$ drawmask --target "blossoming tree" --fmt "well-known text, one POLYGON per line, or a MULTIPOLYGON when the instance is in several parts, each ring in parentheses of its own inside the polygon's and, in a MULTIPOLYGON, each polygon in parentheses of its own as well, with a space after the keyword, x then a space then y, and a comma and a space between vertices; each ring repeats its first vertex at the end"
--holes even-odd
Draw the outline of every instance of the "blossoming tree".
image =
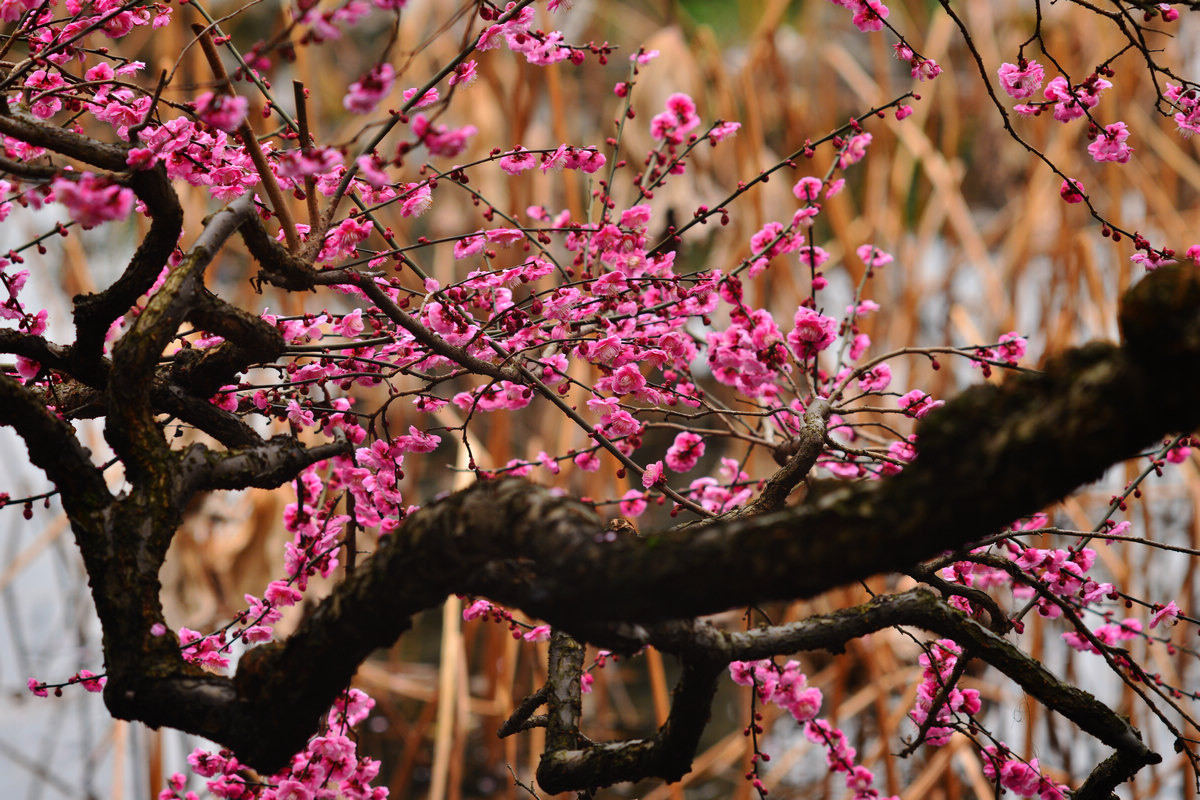
MULTIPOLYGON (((1025 41, 993 64, 955 4, 937 12, 964 49, 963 63, 939 65, 879 0, 838 0, 837 24, 895 52, 904 88, 861 105, 856 115, 685 209, 661 199, 701 161, 721 159, 743 135, 738 122, 705 112, 703 99, 672 91, 646 120, 634 103, 660 54, 635 42, 581 42, 554 28, 585 12, 558 0, 434 8, 403 0, 299 3, 260 41, 241 40, 238 9, 219 19, 204 3, 3 0, 0 219, 60 208, 64 222, 0 260, 4 288, 0 422, 16 431, 69 518, 104 633, 96 670, 29 679, 31 692, 101 691, 112 715, 205 736, 219 746, 188 759, 214 796, 243 798, 382 797, 377 762, 357 752, 353 733, 374 702, 350 683, 370 652, 396 642, 419 612, 459 596, 464 619, 502 621, 525 643, 549 642, 545 685, 511 706, 500 737, 546 729, 536 781, 548 793, 687 775, 722 681, 747 687, 748 787, 766 796, 763 707, 784 709, 855 799, 885 793, 793 653, 841 649, 869 634, 903 628, 920 644, 907 753, 969 738, 989 784, 1021 796, 1102 798, 1163 756, 1124 715, 1041 664, 1019 635, 1034 617, 1053 622, 1062 645, 1104 664, 1158 720, 1193 767, 1195 723, 1180 687, 1152 672, 1129 642, 1172 648, 1168 628, 1188 611, 1169 597, 1133 597, 1097 556, 1099 541, 1145 541, 1122 516, 1147 479, 1189 459, 1189 434, 1200 422, 1200 249, 1128 229, 1118 207, 1059 166, 1069 159, 1032 143, 1033 116, 1071 127, 1093 171, 1130 169, 1140 131, 1102 103, 1123 70, 1150 76, 1146 104, 1185 134, 1200 127, 1200 86, 1175 73, 1168 39, 1187 4, 1122 3, 1082 9, 1083 24, 1112 26, 1124 43, 1095 67, 1061 61, 1040 3, 1033 4, 1025 41), (904 268, 886 241, 832 241, 824 219, 881 136, 904 128, 944 66, 990 100, 990 122, 1060 187, 1055 202, 1080 206, 1102 236, 1132 248, 1139 279, 1121 300, 1121 344, 1093 342, 1027 368, 1027 339, 1012 331, 966 345, 878 347, 869 332, 879 278, 904 268), (200 495, 256 487, 290 493, 278 575, 217 631, 171 628, 160 601, 160 568, 191 503, 200 495), (502 63, 604 82, 608 126, 583 141, 506 141, 472 111, 471 91, 502 63), (650 648, 678 659, 679 678, 662 726, 642 738, 593 742, 582 700, 605 663, 650 648), (988 730, 981 693, 966 680, 977 666, 1004 677, 1112 753, 1069 776, 988 730), (48 237, 131 236, 138 218, 138 248, 118 272, 72 299, 69 320, 32 304, 27 282, 48 237), (279 91, 297 52, 358 36, 383 31, 386 41, 361 72, 343 77, 340 128, 313 110, 304 84, 279 91), (1143 468, 1087 526, 1053 525, 1044 510, 1127 459, 1143 468), (535 415, 560 421, 558 444, 494 460, 485 441, 490 426, 535 415), (866 602, 782 622, 768 617, 763 604, 808 599, 879 575, 866 602), (175 31, 194 56, 190 83, 171 65, 155 76, 136 58, 147 29, 175 31), (402 22, 418 8, 459 53, 431 67, 398 44, 402 22), (971 388, 942 398, 900 364, 974 365, 971 388), (786 203, 741 237, 738 218, 770 180, 787 182, 786 203), (216 280, 217 265, 248 263, 256 295, 234 297, 216 280), (283 610, 308 598, 312 609, 288 637, 275 635, 283 610), (447 458, 458 467, 447 481, 405 475, 447 458), (85 448, 81 430, 99 424, 108 453, 85 448), (749 607, 741 630, 705 615, 749 607), (723 237, 737 240, 721 261, 702 255, 723 237)), ((159 797, 192 796, 176 774, 159 797)), ((519 105, 534 80, 505 87, 519 105)))

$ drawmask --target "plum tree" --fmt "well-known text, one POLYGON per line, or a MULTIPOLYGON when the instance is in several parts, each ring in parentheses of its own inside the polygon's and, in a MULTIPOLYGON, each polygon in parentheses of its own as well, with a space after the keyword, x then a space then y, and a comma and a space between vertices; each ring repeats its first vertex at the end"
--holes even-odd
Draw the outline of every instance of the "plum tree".
MULTIPOLYGON (((1185 134, 1200 126, 1200 86, 1174 73, 1169 31, 1187 29, 1178 4, 1078 4, 1079 20, 1061 20, 1034 2, 1022 42, 999 63, 965 11, 943 1, 930 25, 959 38, 947 67, 991 112, 973 124, 1003 132, 1083 226, 1133 253, 1121 266, 1120 342, 1064 346, 1034 370, 1016 331, 964 346, 888 340, 871 322, 904 264, 905 239, 921 233, 901 208, 890 226, 843 203, 877 186, 861 172, 902 159, 886 142, 893 134, 928 161, 937 192, 952 171, 916 123, 923 81, 944 82, 943 68, 878 0, 838 0, 849 13, 827 21, 899 59, 879 66, 873 90, 850 50, 832 51, 856 114, 769 160, 736 150, 748 133, 670 86, 646 114, 639 98, 669 83, 673 54, 627 42, 582 42, 550 25, 589 15, 562 2, 466 3, 454 10, 403 0, 292 5, 266 38, 250 5, 219 19, 201 3, 4 1, 1 218, 61 207, 69 219, 0 260, 5 289, 0 421, 20 436, 71 523, 103 632, 103 669, 28 681, 40 696, 76 683, 99 692, 113 716, 202 735, 223 748, 188 759, 217 797, 382 797, 377 761, 358 752, 352 733, 373 704, 351 681, 366 658, 397 642, 420 612, 463 597, 463 618, 502 621, 524 642, 548 642, 545 685, 509 706, 500 737, 545 729, 536 782, 551 794, 653 778, 676 782, 691 770, 721 680, 748 686, 749 788, 767 795, 763 707, 786 710, 854 798, 880 797, 875 775, 827 713, 821 689, 788 654, 833 651, 884 629, 912 631, 921 677, 906 708, 915 727, 903 753, 969 739, 988 783, 1023 796, 1101 798, 1164 756, 1126 716, 1041 663, 1026 621, 1043 617, 1061 646, 1104 664, 1197 766, 1187 688, 1146 666, 1149 650, 1194 656, 1163 631, 1186 616, 1189 596, 1142 596, 1089 544, 1123 540, 1189 557, 1196 551, 1134 534, 1124 515, 1147 479, 1190 459, 1189 435, 1200 423, 1200 249, 1120 220, 1120 200, 1085 188, 1113 170, 1138 170, 1133 146, 1159 129, 1151 108, 1185 134), (171 626, 162 606, 161 568, 197 497, 253 488, 289 493, 279 574, 214 632, 171 626), (678 682, 657 732, 602 743, 587 737, 583 699, 604 663, 650 649, 678 659, 678 682), (1069 777, 994 734, 968 669, 1002 676, 1112 752, 1069 777), (31 304, 25 252, 60 234, 101 253, 100 231, 138 238, 121 271, 72 298, 69 322, 31 304), (297 73, 307 51, 360 42, 366 63, 348 54, 336 105, 314 103, 302 80, 286 98, 271 85, 297 73), (1050 523, 1054 506, 1121 463, 1139 464, 1120 494, 1083 524, 1050 523), (1118 44, 1093 67, 1070 63, 1055 38, 1068 25, 1104 25, 1118 44), (190 52, 149 80, 138 50, 160 28, 190 52), (859 583, 870 595, 821 613, 766 610, 859 583), (972 387, 937 400, 935 371, 972 365, 972 387), (1138 115, 1112 121, 1102 101, 1127 76, 1138 115), (675 187, 752 163, 753 172, 696 196, 675 187), (480 82, 505 102, 499 121, 471 102, 480 82), (306 601, 308 610, 290 636, 275 635, 284 608, 306 601), (589 127, 579 142, 558 134, 571 107, 589 127), (768 212, 757 208, 772 181, 791 185, 768 212), (561 429, 552 442, 523 432, 546 418, 561 429), (249 275, 254 294, 220 279, 228 268, 249 275), (84 446, 87 426, 101 426, 106 453, 84 446), (743 630, 708 615, 747 608, 743 630), (495 458, 497 438, 512 438, 514 459, 495 458)), ((174 775, 160 797, 185 797, 185 778, 174 775)))

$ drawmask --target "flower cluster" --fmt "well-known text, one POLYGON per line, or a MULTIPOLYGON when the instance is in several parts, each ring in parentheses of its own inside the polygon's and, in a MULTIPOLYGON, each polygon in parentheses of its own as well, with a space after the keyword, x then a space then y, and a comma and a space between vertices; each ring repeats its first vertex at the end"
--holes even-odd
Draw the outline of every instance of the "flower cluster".
POLYGON ((734 682, 746 686, 752 686, 761 702, 775 704, 791 713, 798 722, 807 722, 816 716, 822 703, 822 694, 819 689, 807 685, 807 680, 797 661, 790 660, 781 668, 769 659, 750 662, 735 661, 730 664, 730 675, 734 682))
POLYGON ((1056 783, 1040 773, 1038 759, 1035 758, 1027 762, 1013 757, 1009 751, 1001 745, 990 745, 984 748, 983 773, 988 780, 1023 797, 1038 797, 1042 800, 1066 800, 1067 787, 1056 783))
POLYGON ((953 729, 949 726, 957 712, 961 712, 971 716, 981 709, 979 691, 972 689, 960 689, 952 683, 954 671, 962 650, 953 640, 943 639, 930 644, 928 650, 917 659, 924 669, 922 682, 918 686, 915 706, 909 714, 910 719, 919 726, 925 726, 925 742, 932 746, 942 746, 949 742, 953 729), (930 723, 930 712, 935 716, 930 723))

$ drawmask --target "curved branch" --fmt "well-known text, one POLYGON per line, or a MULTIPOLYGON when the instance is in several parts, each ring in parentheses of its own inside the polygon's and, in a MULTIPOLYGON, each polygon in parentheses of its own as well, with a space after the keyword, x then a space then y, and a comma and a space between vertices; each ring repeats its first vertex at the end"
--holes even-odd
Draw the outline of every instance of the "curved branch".
POLYGON ((673 693, 670 715, 652 738, 596 744, 573 750, 555 749, 547 738, 547 748, 539 763, 537 777, 539 785, 548 792, 555 794, 566 791, 608 786, 618 782, 635 781, 651 777, 675 782, 689 772, 700 737, 707 726, 712 702, 724 665, 709 659, 684 660, 682 673, 673 693))
POLYGON ((0 425, 10 425, 25 442, 31 463, 42 470, 61 492, 64 506, 72 516, 93 514, 113 501, 102 475, 91 459, 91 454, 80 442, 70 424, 52 414, 44 405, 41 398, 9 376, 0 374, 0 425))
POLYGON ((130 175, 128 183, 151 217, 151 226, 120 277, 104 290, 96 294, 79 295, 74 298, 73 314, 76 330, 76 342, 73 355, 77 362, 89 364, 100 359, 106 334, 113 321, 130 309, 141 295, 149 290, 172 254, 182 233, 183 213, 178 197, 162 165, 149 170, 136 171, 130 175))
MULTIPOLYGON (((1168 432, 1194 429, 1200 422, 1200 303, 1200 277, 1192 270, 1163 267, 1126 297, 1121 319, 1129 347, 1098 343, 1067 352, 1039 374, 1014 376, 1001 386, 976 386, 927 418, 920 428, 920 456, 899 475, 826 493, 812 503, 750 518, 718 520, 689 529, 608 540, 599 517, 589 507, 517 478, 483 482, 417 511, 309 616, 289 641, 252 650, 238 666, 234 707, 211 712, 238 718, 227 730, 199 730, 191 715, 155 705, 155 722, 198 732, 232 746, 243 760, 270 772, 301 748, 322 714, 370 651, 394 642, 416 612, 436 605, 449 593, 482 594, 572 631, 607 622, 651 623, 777 599, 806 598, 856 579, 911 566, 947 550, 964 547, 1065 495, 1168 432), (1175 390, 1167 394, 1153 390, 1169 380, 1175 390)), ((955 622, 954 635, 1010 675, 1030 667, 1025 656, 975 622, 955 622)), ((1113 747, 1135 748, 1138 739, 1127 726, 1090 720, 1092 700, 1080 691, 1056 706, 1113 747)), ((1060 687, 1034 670, 1017 682, 1039 697, 1060 687)), ((169 697, 170 679, 153 677, 156 692, 169 697)), ((948 626, 946 613, 924 620, 934 630, 948 626)), ((131 702, 121 712, 138 717, 139 706, 131 702)))
POLYGON ((760 659, 798 651, 828 650, 839 654, 849 641, 897 624, 916 627, 959 642, 972 655, 995 667, 1049 709, 1059 713, 1117 752, 1095 770, 1084 786, 1115 786, 1148 764, 1159 763, 1162 758, 1148 749, 1129 722, 1090 694, 1058 679, 1028 654, 944 602, 928 589, 918 588, 900 594, 877 597, 863 604, 789 624, 734 633, 724 632, 705 624, 669 624, 650 637, 656 647, 681 657, 685 669, 674 694, 670 717, 655 737, 595 745, 573 750, 554 748, 550 742, 538 770, 539 783, 550 793, 654 777, 675 781, 689 770, 699 735, 707 720, 716 678, 730 661, 760 659))
POLYGON ((109 412, 105 428, 105 438, 125 464, 128 477, 134 484, 163 478, 164 464, 172 455, 156 424, 150 396, 144 389, 152 381, 157 360, 185 317, 195 295, 202 286, 203 272, 219 248, 253 211, 252 197, 248 193, 214 214, 182 263, 175 267, 113 350, 113 371, 122 379, 108 382, 109 412))

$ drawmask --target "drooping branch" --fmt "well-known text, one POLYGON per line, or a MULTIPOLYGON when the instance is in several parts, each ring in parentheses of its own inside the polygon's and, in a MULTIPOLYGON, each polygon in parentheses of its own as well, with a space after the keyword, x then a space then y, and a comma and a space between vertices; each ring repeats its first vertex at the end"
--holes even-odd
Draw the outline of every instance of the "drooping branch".
POLYGON ((725 632, 703 623, 668 623, 651 630, 648 639, 657 649, 680 656, 684 669, 673 697, 670 717, 653 737, 585 746, 573 750, 549 745, 538 771, 539 784, 551 793, 653 777, 675 781, 690 769, 699 733, 706 725, 716 676, 733 660, 754 660, 787 653, 820 650, 839 652, 852 640, 891 626, 915 627, 958 642, 974 656, 996 668, 1033 697, 1116 751, 1089 779, 1089 785, 1112 788, 1148 764, 1157 763, 1162 759, 1148 749, 1129 722, 1091 695, 1055 677, 1045 667, 1000 636, 948 605, 928 589, 918 588, 900 594, 877 597, 861 605, 811 617, 798 622, 740 632, 725 632))

